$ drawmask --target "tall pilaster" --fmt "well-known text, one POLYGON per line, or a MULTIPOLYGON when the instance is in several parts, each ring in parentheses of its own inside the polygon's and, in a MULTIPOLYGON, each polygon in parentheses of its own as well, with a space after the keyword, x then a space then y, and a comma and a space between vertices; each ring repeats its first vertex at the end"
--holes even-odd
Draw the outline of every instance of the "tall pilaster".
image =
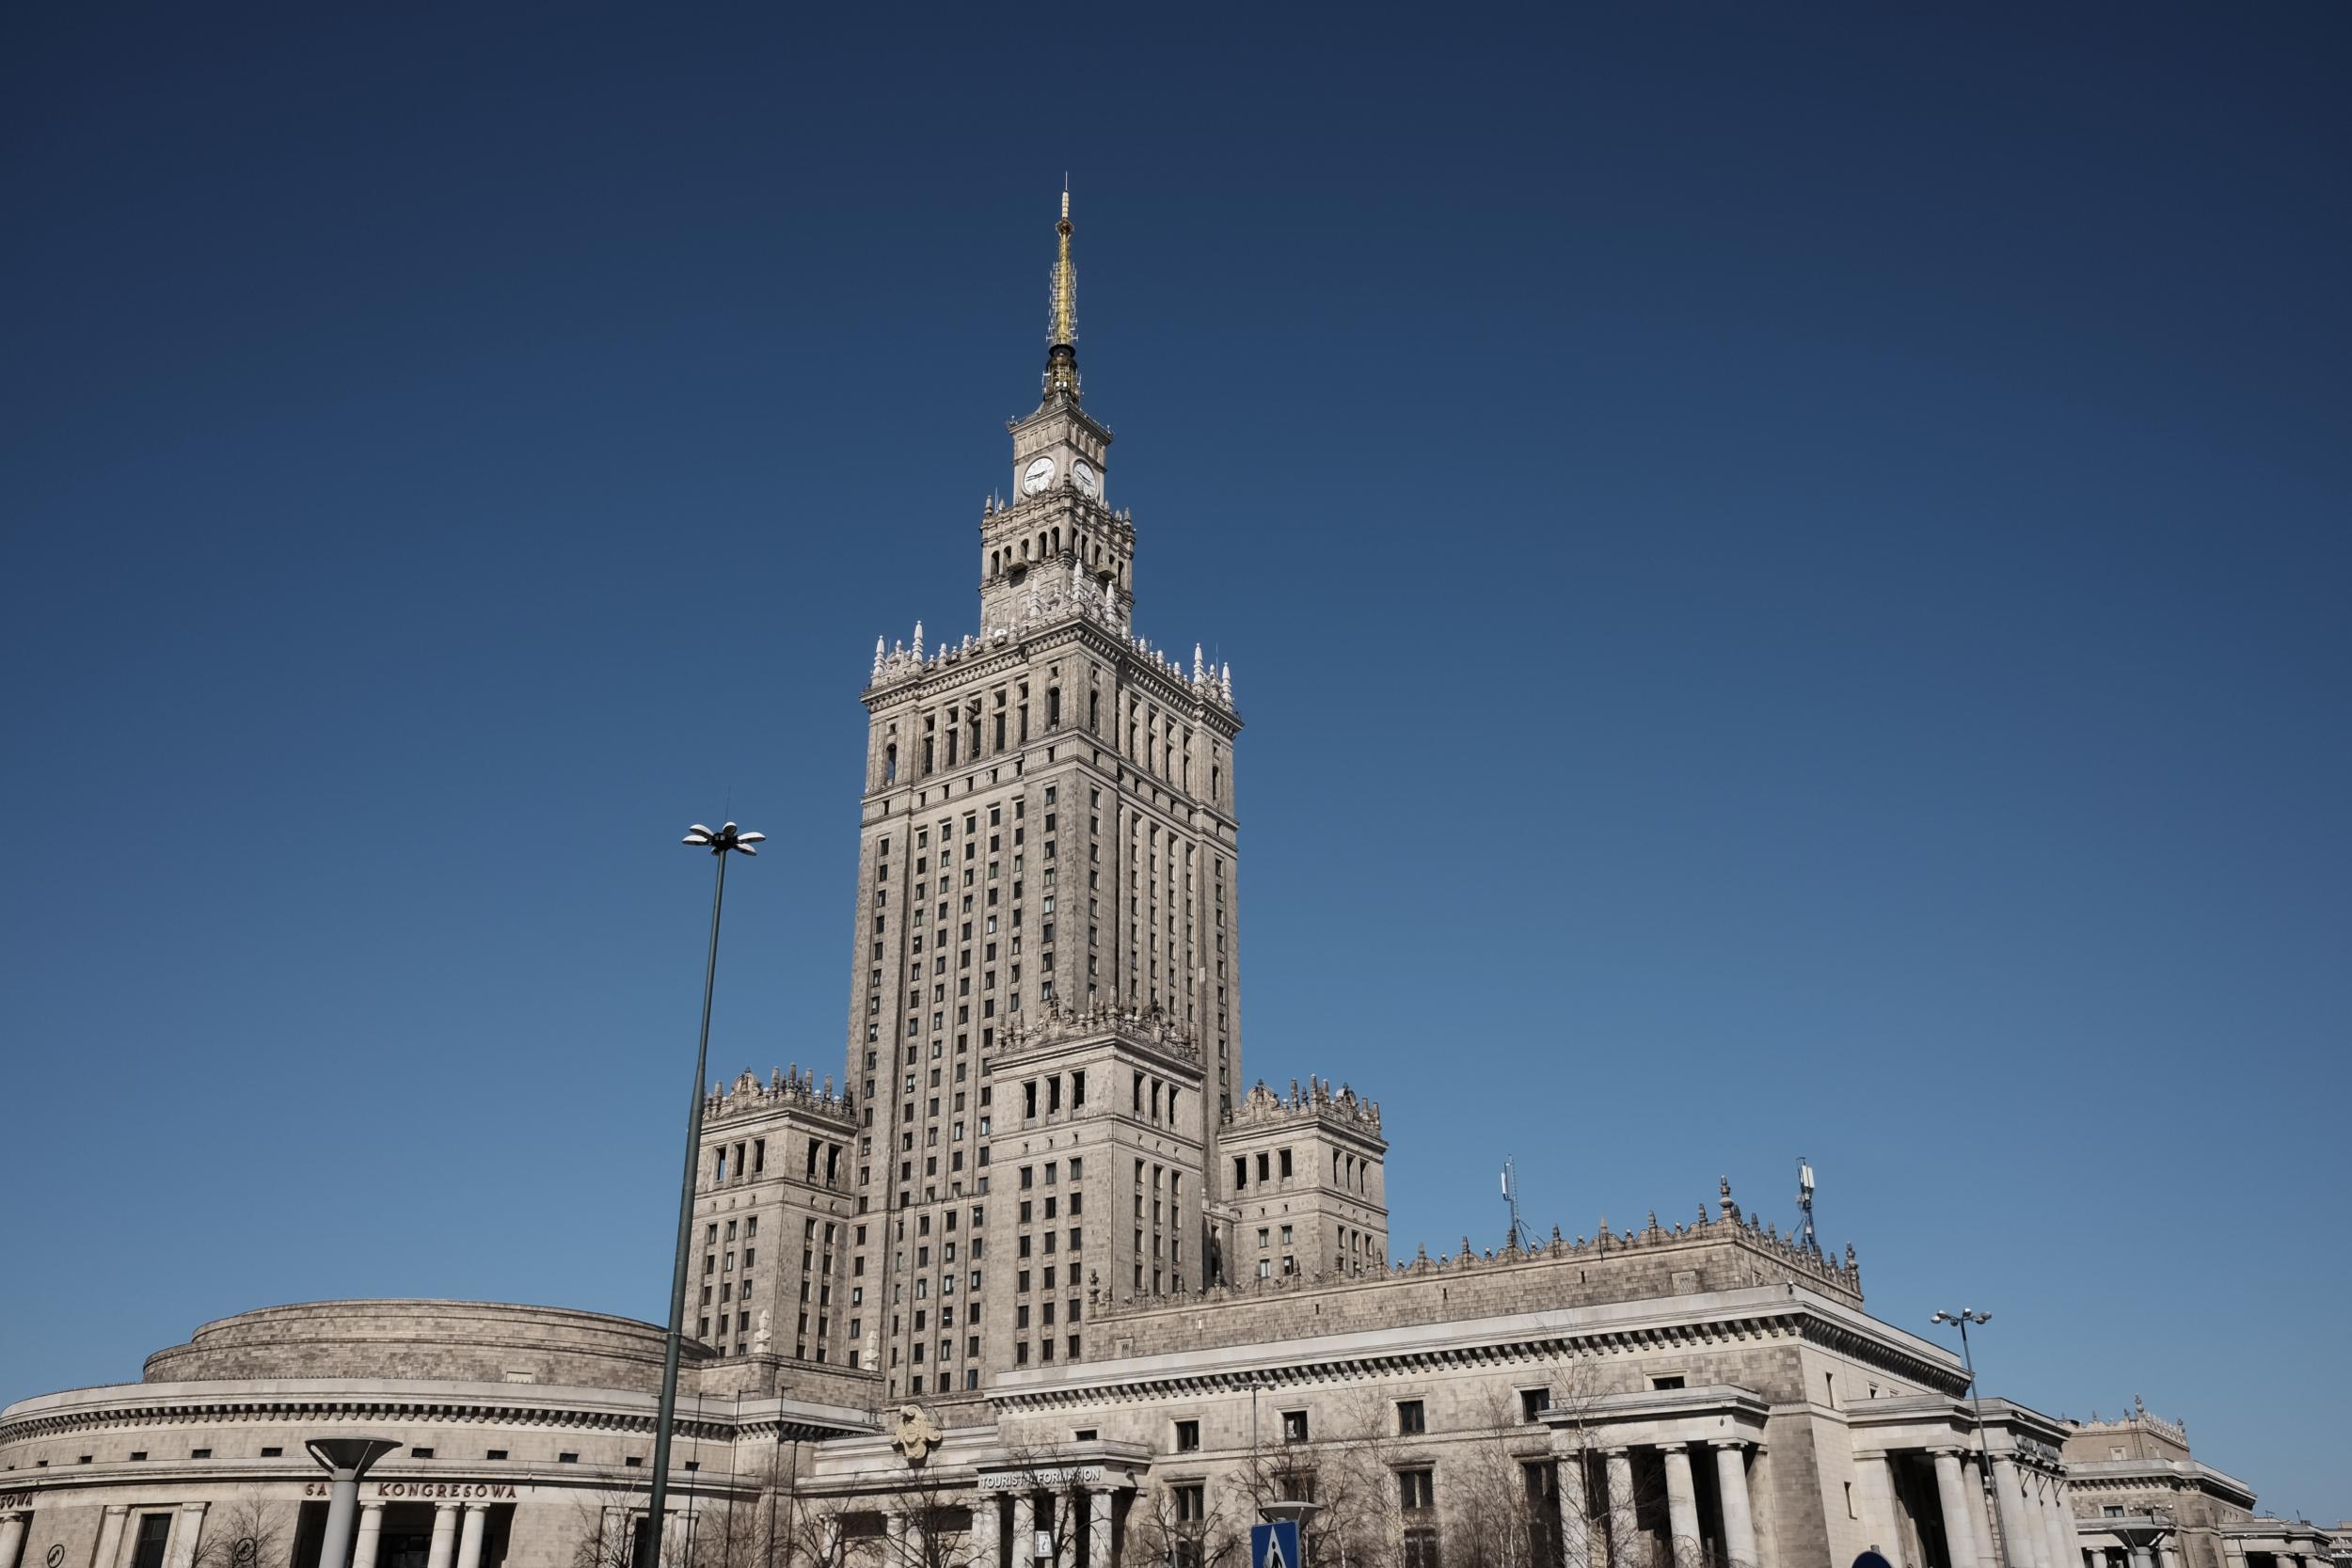
POLYGON ((119 1560, 129 1506, 121 1504, 108 1504, 104 1508, 91 1560, 92 1568, 115 1568, 119 1560))
POLYGON ((0 1568, 15 1568, 28 1525, 29 1514, 22 1512, 12 1512, 0 1516, 0 1568))
POLYGON ((202 1501, 192 1501, 182 1504, 179 1517, 173 1528, 169 1550, 166 1559, 167 1568, 192 1568, 199 1548, 208 1504, 202 1501))
POLYGON ((1856 1455, 1855 1464, 1859 1508, 1867 1544, 1894 1561, 1899 1560, 1899 1539, 1892 1454, 1856 1455))

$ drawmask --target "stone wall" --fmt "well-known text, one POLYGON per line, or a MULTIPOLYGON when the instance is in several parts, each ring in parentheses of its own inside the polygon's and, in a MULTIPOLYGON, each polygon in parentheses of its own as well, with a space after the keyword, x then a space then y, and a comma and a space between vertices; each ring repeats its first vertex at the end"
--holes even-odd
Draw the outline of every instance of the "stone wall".
MULTIPOLYGON (((405 1379, 485 1383, 532 1383, 646 1392, 659 1388, 665 1332, 658 1326, 618 1317, 558 1308, 484 1303, 389 1300, 318 1302, 266 1308, 206 1323, 185 1344, 156 1352, 144 1363, 143 1381, 151 1383, 263 1379, 405 1379)), ((705 1347, 683 1345, 683 1364, 690 1367, 709 1358, 705 1347)))
POLYGON ((1678 1229, 1657 1228, 1588 1242, 1554 1242, 1529 1253, 1461 1254, 1443 1259, 1418 1259, 1380 1279, 1275 1282, 1182 1299, 1125 1302, 1097 1307, 1092 1351, 1097 1357, 1138 1355, 1280 1341, 1330 1334, 1404 1328, 1537 1310, 1741 1290, 1790 1280, 1857 1307, 1862 1304, 1858 1272, 1825 1262, 1774 1237, 1729 1218, 1678 1229))

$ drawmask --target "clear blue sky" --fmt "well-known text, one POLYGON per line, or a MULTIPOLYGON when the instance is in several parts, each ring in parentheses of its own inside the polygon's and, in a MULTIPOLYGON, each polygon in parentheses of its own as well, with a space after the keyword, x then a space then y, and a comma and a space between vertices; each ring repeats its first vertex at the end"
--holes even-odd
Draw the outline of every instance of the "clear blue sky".
POLYGON ((289 1298, 437 1293, 660 1312, 705 931, 707 866, 676 835, 727 812, 775 839, 732 883, 713 1053, 719 1065, 841 1064, 864 681, 874 636, 973 629, 978 500, 1008 479, 1003 420, 1035 402, 1055 193, 1073 175, 1089 404, 1119 431, 1110 483, 1139 529, 1142 629, 1232 661, 1243 707, 1245 1066, 1274 1080, 1326 1072, 1385 1101, 1397 1249, 1501 1240, 1495 1168, 1512 1151, 1540 1228, 1689 1217, 1726 1173, 1748 1206, 1788 1223, 1800 1152, 1819 1166, 1826 1239, 1858 1244, 1872 1308, 1907 1328, 1963 1302, 1996 1312, 1979 1347, 1989 1387, 2061 1414, 2146 1399, 2277 1508, 2347 1514, 2347 1024, 2352 1022, 2352 504, 2346 10, 2291 3, 2172 11, 1612 7, 1604 15, 1200 13, 1126 32, 1115 8, 833 32, 781 14, 627 17, 569 7, 18 9, 0 42, 6 711, 0 1398, 118 1378, 205 1318, 289 1298))

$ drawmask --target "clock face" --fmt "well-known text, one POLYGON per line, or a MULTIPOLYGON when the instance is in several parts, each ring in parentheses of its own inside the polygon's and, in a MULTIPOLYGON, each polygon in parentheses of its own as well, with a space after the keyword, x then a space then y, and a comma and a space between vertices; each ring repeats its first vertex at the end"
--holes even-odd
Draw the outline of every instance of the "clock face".
POLYGON ((1040 456, 1031 462, 1025 470, 1023 478, 1023 489, 1025 494, 1033 495, 1041 492, 1052 483, 1056 466, 1052 456, 1040 456))
POLYGON ((1100 477, 1090 465, 1080 459, 1073 464, 1073 479, 1077 489, 1089 498, 1097 497, 1100 492, 1100 477))

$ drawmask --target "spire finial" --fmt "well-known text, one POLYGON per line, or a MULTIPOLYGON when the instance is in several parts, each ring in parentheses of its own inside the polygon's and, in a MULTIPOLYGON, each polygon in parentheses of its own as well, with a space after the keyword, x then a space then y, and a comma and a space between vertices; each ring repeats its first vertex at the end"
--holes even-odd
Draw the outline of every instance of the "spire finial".
POLYGON ((1059 217, 1056 227, 1058 240, 1057 259, 1052 278, 1050 332, 1046 389, 1049 397, 1059 393, 1074 402, 1079 394, 1075 361, 1075 306, 1076 285, 1072 248, 1073 227, 1070 215, 1070 196, 1066 173, 1059 217))

